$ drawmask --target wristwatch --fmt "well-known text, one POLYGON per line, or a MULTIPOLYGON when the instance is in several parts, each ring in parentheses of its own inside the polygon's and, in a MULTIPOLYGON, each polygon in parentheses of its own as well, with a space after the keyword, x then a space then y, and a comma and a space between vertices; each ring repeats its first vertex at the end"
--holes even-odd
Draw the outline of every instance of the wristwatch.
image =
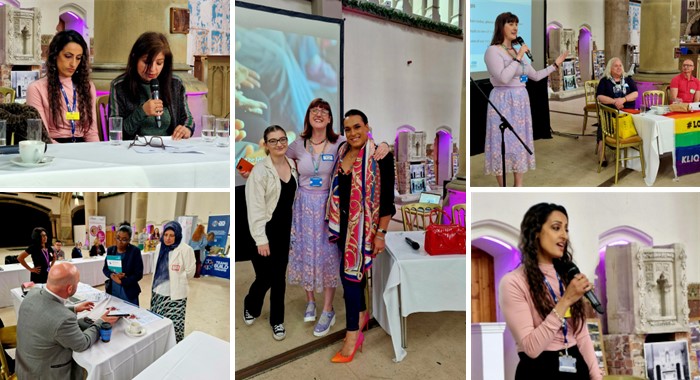
POLYGON ((386 235, 387 234, 387 230, 380 228, 378 228, 377 231, 382 233, 386 235))

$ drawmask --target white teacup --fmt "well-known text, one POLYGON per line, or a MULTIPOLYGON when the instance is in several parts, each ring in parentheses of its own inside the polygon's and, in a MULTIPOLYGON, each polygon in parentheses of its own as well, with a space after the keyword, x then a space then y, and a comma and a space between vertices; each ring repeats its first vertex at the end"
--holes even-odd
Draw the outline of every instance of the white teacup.
POLYGON ((141 334, 143 330, 143 326, 140 323, 136 322, 132 322, 129 326, 128 328, 128 332, 131 334, 141 334))
POLYGON ((44 141, 32 140, 19 141, 19 149, 21 160, 26 163, 39 163, 42 159, 44 157, 45 145, 44 141))

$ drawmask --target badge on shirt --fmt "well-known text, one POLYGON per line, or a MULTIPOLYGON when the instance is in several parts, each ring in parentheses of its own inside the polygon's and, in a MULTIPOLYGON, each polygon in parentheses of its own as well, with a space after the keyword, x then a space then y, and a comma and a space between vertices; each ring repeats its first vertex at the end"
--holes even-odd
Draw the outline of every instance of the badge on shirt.
POLYGON ((66 119, 69 120, 80 120, 80 115, 79 111, 74 111, 72 112, 66 112, 66 119))
POLYGON ((171 266, 171 270, 178 272, 180 271, 180 265, 178 264, 174 264, 172 265, 171 266))
POLYGON ((695 89, 691 89, 689 90, 690 94, 695 94, 696 90, 695 89))
POLYGON ((568 318, 567 319, 571 318, 571 312, 570 308, 568 308, 565 313, 564 318, 568 318))
POLYGON ((520 82, 522 83, 526 83, 528 80, 528 76, 525 74, 524 74, 520 76, 520 82))
POLYGON ((576 358, 574 358, 567 353, 566 355, 563 355, 559 357, 559 372, 575 373, 577 372, 576 367, 576 358))
POLYGON ((334 161, 334 155, 332 154, 322 154, 321 157, 322 161, 334 161))
POLYGON ((313 187, 321 187, 322 185, 322 178, 318 176, 312 176, 314 177, 310 177, 310 186, 313 187))

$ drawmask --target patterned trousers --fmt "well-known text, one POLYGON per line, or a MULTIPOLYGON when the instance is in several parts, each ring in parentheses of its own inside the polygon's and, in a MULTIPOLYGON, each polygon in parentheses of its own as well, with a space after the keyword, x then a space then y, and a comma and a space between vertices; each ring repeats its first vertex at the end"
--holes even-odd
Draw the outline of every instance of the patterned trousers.
POLYGON ((173 322, 176 336, 176 342, 179 343, 184 337, 184 330, 186 307, 187 299, 173 300, 168 296, 165 296, 152 292, 151 303, 151 312, 162 316, 169 319, 173 322))

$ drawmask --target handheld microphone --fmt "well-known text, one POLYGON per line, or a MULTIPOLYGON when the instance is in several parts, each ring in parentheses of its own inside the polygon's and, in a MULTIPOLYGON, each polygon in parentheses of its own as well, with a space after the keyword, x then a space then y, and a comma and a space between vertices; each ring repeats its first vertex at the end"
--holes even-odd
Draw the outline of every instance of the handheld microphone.
MULTIPOLYGON (((152 79, 150 82, 152 99, 159 99, 159 83, 158 79, 152 79)), ((156 114, 155 118, 157 126, 157 128, 161 128, 161 116, 156 114)))
POLYGON ((407 244, 411 246, 414 250, 416 250, 420 249, 420 244, 413 240, 407 237, 405 237, 405 240, 407 244))
MULTIPOLYGON (((556 271, 566 277, 570 281, 573 279, 575 275, 580 273, 579 268, 575 264, 571 262, 567 263, 563 263, 558 260, 554 261, 556 271)), ((605 314, 605 309, 598 299, 594 292, 589 289, 584 295, 588 300, 592 306, 598 314, 605 314)))
MULTIPOLYGON (((523 38, 520 36, 519 35, 516 39, 516 42, 521 45, 521 46, 525 44, 523 38)), ((529 58, 531 62, 534 62, 531 52, 528 50, 526 53, 527 57, 529 58)))

